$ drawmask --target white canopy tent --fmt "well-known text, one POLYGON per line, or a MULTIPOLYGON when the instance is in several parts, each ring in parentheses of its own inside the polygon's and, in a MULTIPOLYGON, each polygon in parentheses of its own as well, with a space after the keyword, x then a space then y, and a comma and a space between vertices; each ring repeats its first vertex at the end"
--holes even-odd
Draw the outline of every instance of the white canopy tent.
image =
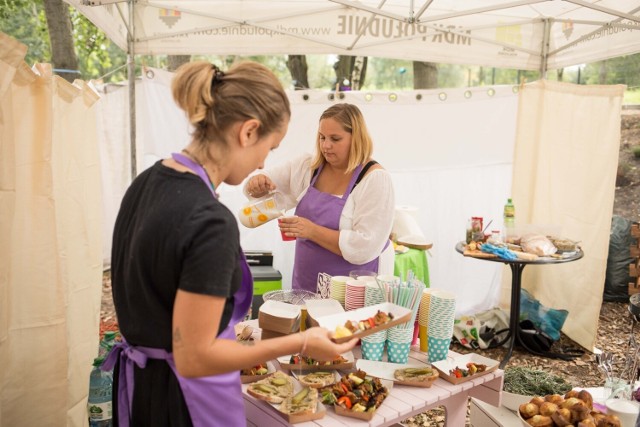
MULTIPOLYGON (((139 54, 300 54, 323 53, 390 57, 444 63, 473 64, 543 71, 640 51, 640 1, 616 0, 550 0, 544 1, 456 0, 355 2, 343 0, 237 1, 100 1, 64 0, 78 8, 132 56, 139 54)), ((41 105, 60 105, 45 98, 52 94, 71 106, 69 92, 50 72, 24 81, 26 65, 20 62, 27 47, 17 48, 4 40, 0 45, 0 69, 6 70, 0 90, 0 132, 3 136, 2 195, 8 199, 2 228, 9 237, 0 271, 0 294, 10 296, 0 299, 0 359, 10 369, 0 372, 0 382, 6 391, 0 406, 0 419, 12 425, 30 425, 29 420, 67 418, 67 425, 83 425, 87 364, 96 347, 94 337, 98 323, 96 274, 97 225, 82 227, 85 239, 77 237, 80 220, 73 218, 77 227, 64 228, 75 242, 73 252, 52 244, 62 258, 56 265, 63 274, 35 276, 31 251, 16 251, 17 244, 29 243, 41 248, 43 234, 30 232, 40 225, 54 237, 66 237, 44 222, 21 221, 31 209, 30 198, 53 188, 58 197, 47 201, 49 210, 34 210, 41 215, 55 215, 58 201, 95 209, 97 168, 93 167, 96 154, 91 151, 86 172, 90 179, 78 179, 78 169, 59 161, 74 152, 69 145, 94 150, 90 135, 95 124, 89 114, 57 108, 62 115, 48 115, 41 105), (22 331, 37 331, 33 322, 22 321, 37 298, 49 311, 69 306, 73 313, 61 316, 72 326, 74 318, 91 319, 82 333, 66 330, 73 340, 54 339, 66 336, 62 331, 49 341, 33 339, 22 331), (66 144, 53 144, 55 165, 54 184, 49 186, 37 157, 50 154, 42 145, 43 136, 66 144), (69 289, 75 293, 79 283, 91 289, 91 298, 82 296, 78 307, 67 304, 69 289), (80 202, 75 192, 65 193, 67 182, 86 183, 90 200, 80 202), (52 373, 52 364, 33 359, 42 354, 56 354, 66 364, 52 373), (69 265, 88 275, 66 290, 69 265), (27 286, 42 286, 66 302, 60 306, 53 297, 43 301, 41 291, 27 286), (49 407, 34 411, 45 398, 51 400, 54 382, 58 399, 49 407), (31 376, 13 367, 29 365, 31 376), (64 87, 51 92, 43 82, 64 87), (64 278, 63 284, 52 283, 51 276, 64 278), (57 126, 45 126, 42 114, 57 126), (33 344, 48 345, 46 353, 33 344), (83 253, 91 257, 91 266, 82 257, 83 253), (71 117, 76 124, 65 125, 71 117), (42 125, 43 132, 32 131, 42 125)), ((547 306, 562 304, 571 311, 564 332, 586 348, 593 348, 603 285, 619 131, 619 116, 622 87, 590 87, 540 82, 525 86, 518 96, 513 168, 512 195, 520 201, 518 217, 527 222, 560 224, 567 236, 578 236, 584 243, 586 255, 582 261, 553 269, 525 271, 524 283, 547 306), (553 113, 544 107, 555 105, 553 113)), ((498 216, 480 196, 484 186, 495 186, 499 179, 481 181, 469 170, 475 197, 468 204, 498 216)), ((39 309, 47 319, 36 318, 38 327, 64 324, 39 309)), ((417 133, 427 145, 439 143, 429 139, 429 128, 417 133)), ((443 256, 460 257, 442 243, 443 256)), ((135 111, 134 97, 130 95, 130 111, 135 111)), ((450 227, 456 219, 442 217, 450 227)), ((446 175, 432 183, 447 183, 446 175)), ((94 223, 95 214, 82 217, 94 223)), ((397 173, 399 185, 407 179, 397 173)), ((437 194, 447 196, 444 185, 437 194)), ((442 236, 449 229, 437 227, 442 236)), ((109 117, 104 124, 114 126, 109 117)), ((458 212, 462 204, 451 207, 458 212)))
POLYGON ((266 54, 336 54, 385 57, 441 63, 468 64, 542 71, 634 53, 640 50, 640 3, 635 0, 381 0, 169 0, 64 0, 77 8, 124 50, 134 54, 224 54, 243 55, 266 54))

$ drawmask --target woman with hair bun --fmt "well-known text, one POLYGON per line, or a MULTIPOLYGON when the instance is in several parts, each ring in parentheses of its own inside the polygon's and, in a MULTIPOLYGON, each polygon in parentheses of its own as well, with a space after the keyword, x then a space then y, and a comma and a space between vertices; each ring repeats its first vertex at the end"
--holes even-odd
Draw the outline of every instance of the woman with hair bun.
POLYGON ((114 367, 114 424, 122 426, 241 426, 246 425, 239 370, 282 355, 301 352, 316 359, 327 360, 352 348, 356 340, 339 345, 332 342, 327 329, 313 328, 300 333, 244 345, 236 341, 234 327, 247 313, 252 300, 253 282, 242 251, 235 217, 217 198, 215 190, 222 182, 232 185, 240 184, 253 170, 262 168, 269 152, 278 147, 286 132, 291 113, 288 99, 279 81, 265 66, 250 62, 238 64, 225 73, 207 61, 184 64, 176 73, 172 85, 173 98, 193 125, 192 141, 182 151, 158 162, 135 178, 124 196, 114 229, 111 272, 114 304, 123 341, 112 350, 103 367, 107 369, 114 367))

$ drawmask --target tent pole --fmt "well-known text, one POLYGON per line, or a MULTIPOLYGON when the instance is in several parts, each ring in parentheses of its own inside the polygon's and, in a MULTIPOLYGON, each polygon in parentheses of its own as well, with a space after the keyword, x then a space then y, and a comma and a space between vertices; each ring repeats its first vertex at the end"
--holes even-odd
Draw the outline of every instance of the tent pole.
POLYGON ((546 18, 542 21, 544 22, 543 35, 543 40, 541 48, 541 58, 540 71, 541 79, 545 79, 546 77, 548 62, 549 45, 551 24, 550 22, 550 18, 546 18))
POLYGON ((131 182, 137 175, 136 129, 135 86, 135 35, 134 12, 134 0, 128 0, 129 14, 128 52, 128 82, 129 94, 130 138, 130 150, 131 172, 131 182))

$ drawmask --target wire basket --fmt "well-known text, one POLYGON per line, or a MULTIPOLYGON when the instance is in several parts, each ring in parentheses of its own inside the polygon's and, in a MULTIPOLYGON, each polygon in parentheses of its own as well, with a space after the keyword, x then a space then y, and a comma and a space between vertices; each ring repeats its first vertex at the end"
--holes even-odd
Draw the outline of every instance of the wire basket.
POLYGON ((306 290, 298 289, 294 290, 277 290, 269 291, 263 294, 263 299, 266 303, 266 301, 271 300, 289 303, 296 305, 304 305, 305 300, 318 299, 320 298, 320 296, 312 292, 306 290))

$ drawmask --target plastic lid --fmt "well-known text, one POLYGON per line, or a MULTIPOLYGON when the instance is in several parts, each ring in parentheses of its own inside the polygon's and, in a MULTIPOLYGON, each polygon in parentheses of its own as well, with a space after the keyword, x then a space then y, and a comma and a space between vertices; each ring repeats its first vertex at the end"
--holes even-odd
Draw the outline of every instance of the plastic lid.
POLYGON ((512 198, 508 198, 508 203, 512 203, 512 198))

